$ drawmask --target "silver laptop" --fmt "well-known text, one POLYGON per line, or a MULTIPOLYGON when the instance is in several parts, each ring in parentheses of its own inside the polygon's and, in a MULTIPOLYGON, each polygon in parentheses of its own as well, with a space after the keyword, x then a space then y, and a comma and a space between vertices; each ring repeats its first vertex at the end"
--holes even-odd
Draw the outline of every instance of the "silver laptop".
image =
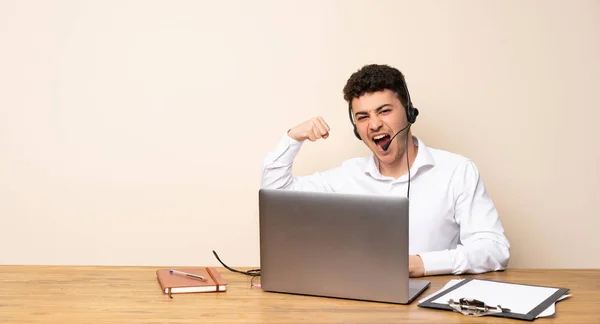
POLYGON ((408 267, 409 221, 407 198, 381 195, 365 195, 338 193, 329 193, 268 189, 260 189, 259 194, 259 216, 261 284, 263 291, 404 304, 410 303, 430 285, 430 281, 409 279, 408 267))

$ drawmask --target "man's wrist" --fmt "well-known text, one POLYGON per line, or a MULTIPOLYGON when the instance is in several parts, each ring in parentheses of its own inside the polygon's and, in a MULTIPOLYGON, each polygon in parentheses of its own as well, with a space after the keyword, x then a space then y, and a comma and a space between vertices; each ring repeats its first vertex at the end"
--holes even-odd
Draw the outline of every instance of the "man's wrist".
POLYGON ((409 257, 409 276, 412 277, 420 277, 424 275, 424 265, 423 261, 419 255, 412 255, 410 256, 409 257))

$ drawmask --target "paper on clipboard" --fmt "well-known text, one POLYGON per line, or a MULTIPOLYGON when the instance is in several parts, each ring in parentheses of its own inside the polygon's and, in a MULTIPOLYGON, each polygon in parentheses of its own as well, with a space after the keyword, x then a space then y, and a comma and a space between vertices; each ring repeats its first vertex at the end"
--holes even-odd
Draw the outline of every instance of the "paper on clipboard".
MULTIPOLYGON (((446 304, 450 298, 457 300, 465 296, 481 300, 486 302, 486 304, 494 306, 498 304, 503 307, 510 308, 511 312, 525 314, 544 300, 556 292, 557 288, 516 285, 512 284, 508 286, 502 283, 482 281, 470 282, 471 286, 464 286, 457 289, 436 299, 432 302, 446 304), (520 290, 521 295, 515 295, 516 290, 520 290), (467 287, 469 289, 460 289, 467 287), (504 289, 498 287, 510 288, 504 289)), ((443 288, 419 300, 419 304, 461 282, 463 279, 452 279, 443 288)), ((538 315, 537 318, 551 316, 555 313, 555 303, 553 303, 538 315)), ((569 293, 560 297, 557 302, 571 296, 569 293)))

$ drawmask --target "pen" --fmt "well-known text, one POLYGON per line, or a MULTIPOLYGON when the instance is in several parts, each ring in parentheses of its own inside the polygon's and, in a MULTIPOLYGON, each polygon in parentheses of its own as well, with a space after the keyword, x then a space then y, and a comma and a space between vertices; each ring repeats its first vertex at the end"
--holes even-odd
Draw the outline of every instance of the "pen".
POLYGON ((202 276, 189 273, 180 271, 174 270, 171 269, 169 273, 174 274, 188 277, 199 280, 205 281, 207 280, 203 277, 202 276))

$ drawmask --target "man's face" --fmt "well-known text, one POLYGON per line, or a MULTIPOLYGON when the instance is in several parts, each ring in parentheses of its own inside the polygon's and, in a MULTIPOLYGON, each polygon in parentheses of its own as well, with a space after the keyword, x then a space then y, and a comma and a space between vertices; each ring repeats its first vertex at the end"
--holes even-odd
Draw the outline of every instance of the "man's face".
POLYGON ((352 113, 360 136, 363 141, 382 163, 393 163, 405 150, 406 129, 394 139, 386 152, 382 148, 396 133, 407 125, 407 120, 405 110, 400 101, 392 91, 386 89, 382 91, 371 93, 367 93, 360 97, 352 99, 352 113))

